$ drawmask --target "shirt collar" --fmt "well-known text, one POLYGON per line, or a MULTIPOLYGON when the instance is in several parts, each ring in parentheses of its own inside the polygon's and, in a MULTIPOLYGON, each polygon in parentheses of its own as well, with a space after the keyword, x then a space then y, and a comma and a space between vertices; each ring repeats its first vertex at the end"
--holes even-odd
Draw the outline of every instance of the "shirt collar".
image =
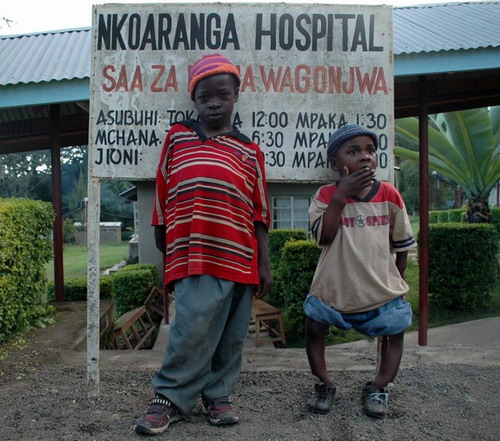
POLYGON ((368 195, 362 199, 356 196, 353 196, 350 198, 358 202, 368 202, 375 196, 379 189, 381 184, 379 180, 375 180, 373 185, 368 195))
MULTIPOLYGON (((188 119, 179 123, 185 126, 194 130, 202 141, 206 141, 208 139, 203 131, 199 122, 193 119, 188 119)), ((234 138, 246 144, 251 144, 252 141, 245 135, 241 133, 238 129, 234 128, 229 132, 218 135, 216 136, 229 136, 234 138)))

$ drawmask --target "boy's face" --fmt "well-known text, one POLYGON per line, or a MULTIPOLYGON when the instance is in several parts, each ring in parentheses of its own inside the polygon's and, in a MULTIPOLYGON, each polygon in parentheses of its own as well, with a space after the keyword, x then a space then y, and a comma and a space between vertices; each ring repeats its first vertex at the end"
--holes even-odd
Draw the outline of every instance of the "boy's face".
POLYGON ((229 131, 232 129, 232 125, 231 118, 234 105, 238 99, 238 89, 234 77, 230 74, 216 74, 203 79, 197 84, 194 95, 194 103, 203 124, 207 127, 213 130, 218 130, 223 129, 229 131))
POLYGON ((338 149, 332 162, 332 165, 343 175, 345 166, 349 170, 349 174, 368 166, 371 170, 375 170, 377 166, 377 158, 376 149, 373 140, 370 136, 362 135, 351 138, 347 141, 338 149))

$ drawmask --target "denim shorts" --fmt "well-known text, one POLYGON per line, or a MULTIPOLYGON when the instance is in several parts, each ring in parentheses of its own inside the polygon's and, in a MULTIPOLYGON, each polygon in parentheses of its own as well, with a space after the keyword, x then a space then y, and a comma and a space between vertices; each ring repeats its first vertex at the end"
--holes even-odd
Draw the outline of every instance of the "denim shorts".
POLYGON ((371 337, 395 335, 405 330, 412 322, 412 312, 410 303, 406 301, 400 296, 375 309, 358 313, 342 313, 330 307, 311 294, 308 295, 304 303, 304 311, 307 316, 320 323, 327 325, 335 326, 340 329, 347 330, 352 328, 361 333, 371 337))

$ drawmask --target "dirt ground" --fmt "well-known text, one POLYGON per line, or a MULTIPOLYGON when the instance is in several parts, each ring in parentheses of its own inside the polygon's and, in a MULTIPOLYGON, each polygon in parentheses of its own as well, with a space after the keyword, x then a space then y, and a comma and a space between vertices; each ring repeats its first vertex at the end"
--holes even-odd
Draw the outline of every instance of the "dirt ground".
MULTIPOLYGON (((198 408, 188 420, 174 424, 165 434, 154 439, 186 441, 211 440, 231 441, 388 440, 498 440, 500 427, 500 366, 497 348, 483 349, 466 346, 418 352, 409 350, 390 398, 390 415, 384 420, 373 420, 362 413, 360 404, 361 386, 373 376, 375 361, 372 351, 330 348, 328 355, 333 374, 338 381, 338 390, 334 410, 328 416, 312 415, 305 408, 312 389, 313 380, 308 371, 303 350, 266 348, 250 349, 244 353, 243 372, 233 398, 240 415, 240 425, 220 428, 210 426, 198 408), (444 353, 453 354, 451 358, 444 358, 444 353)), ((85 354, 71 349, 72 335, 67 332, 53 336, 57 325, 28 334, 22 347, 8 349, 7 356, 0 363, 0 439, 21 441, 132 440, 145 438, 132 432, 134 421, 142 414, 152 393, 150 379, 158 364, 159 354, 140 352, 136 362, 121 355, 126 351, 111 351, 102 358, 100 373, 100 399, 87 399, 85 354)))

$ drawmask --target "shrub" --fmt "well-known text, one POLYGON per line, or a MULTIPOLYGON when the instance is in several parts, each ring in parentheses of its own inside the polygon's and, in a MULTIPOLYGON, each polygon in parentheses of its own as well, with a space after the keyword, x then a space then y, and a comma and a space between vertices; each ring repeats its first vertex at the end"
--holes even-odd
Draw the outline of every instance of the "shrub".
POLYGON ((307 239, 306 231, 302 229, 281 229, 277 230, 269 230, 269 246, 270 264, 274 279, 272 290, 265 299, 269 303, 278 307, 283 306, 284 302, 283 298, 281 296, 283 289, 281 286, 281 280, 276 275, 281 258, 281 252, 286 242, 290 241, 303 240, 307 239))
MULTIPOLYGON (((82 277, 66 278, 64 281, 64 301, 87 301, 87 276, 80 276, 82 277)), ((113 288, 113 281, 111 276, 100 276, 100 298, 106 298, 108 299, 113 298, 114 293, 113 288)), ((55 300, 55 293, 54 282, 50 281, 48 287, 48 300, 52 302, 55 300)))
POLYGON ((287 338, 288 342, 295 342, 302 341, 304 337, 305 327, 305 315, 303 311, 303 303, 309 291, 321 250, 313 241, 302 240, 286 242, 282 251, 280 263, 275 275, 280 281, 280 286, 282 290, 280 295, 284 302, 284 315, 287 338))
POLYGON ((492 224, 445 223, 429 226, 429 282, 430 302, 433 306, 457 310, 472 310, 487 307, 491 301, 493 288, 496 284, 498 277, 498 264, 496 258, 498 239, 498 234, 492 224))
POLYGON ((271 264, 271 268, 276 268, 281 256, 281 252, 286 242, 296 240, 307 240, 307 234, 305 230, 301 229, 279 229, 277 230, 270 230, 268 235, 269 247, 269 252, 271 264))
POLYGON ((128 267, 124 267, 123 269, 117 272, 112 275, 115 295, 116 315, 118 317, 131 310, 143 305, 152 287, 157 284, 157 276, 155 277, 151 268, 143 269, 133 269, 123 270, 128 267))
POLYGON ((63 221, 63 242, 66 243, 75 243, 76 241, 76 228, 72 219, 66 217, 63 221))
POLYGON ((434 224, 438 222, 438 212, 436 211, 429 211, 428 218, 429 225, 430 224, 434 224))
POLYGON ((37 325, 52 314, 53 308, 46 306, 47 281, 44 264, 49 261, 52 255, 52 244, 50 237, 54 215, 51 205, 45 202, 23 199, 0 199, 0 341, 4 341, 15 332, 20 332, 37 325))
POLYGON ((124 266, 120 271, 125 272, 141 270, 146 270, 150 271, 155 284, 159 286, 159 272, 157 267, 153 264, 132 264, 124 266))
POLYGON ((448 210, 449 223, 450 222, 464 222, 465 218, 466 210, 462 209, 450 209, 452 210, 448 210))
POLYGON ((449 215, 448 211, 444 210, 438 210, 437 212, 436 210, 437 216, 437 223, 444 223, 449 222, 449 215))
POLYGON ((498 233, 500 234, 500 207, 493 207, 491 208, 492 216, 492 223, 495 227, 498 233))

